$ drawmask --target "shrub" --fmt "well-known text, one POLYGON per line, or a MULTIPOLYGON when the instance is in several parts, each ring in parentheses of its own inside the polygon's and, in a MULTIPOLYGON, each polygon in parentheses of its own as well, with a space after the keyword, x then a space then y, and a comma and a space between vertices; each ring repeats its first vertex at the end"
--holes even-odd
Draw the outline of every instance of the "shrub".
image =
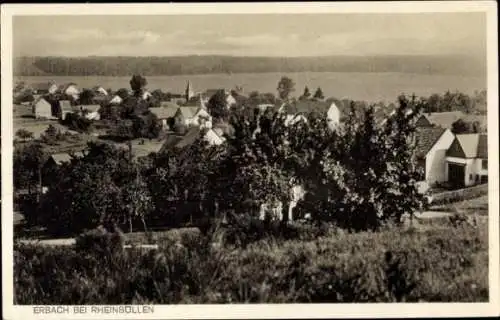
MULTIPOLYGON (((484 225, 479 229, 469 227, 440 229, 412 233, 396 229, 378 232, 340 233, 335 236, 320 237, 312 241, 276 241, 271 238, 262 239, 243 248, 236 248, 229 244, 213 247, 214 236, 191 237, 181 241, 163 239, 157 251, 142 251, 138 249, 126 249, 108 260, 101 250, 102 246, 85 246, 86 250, 67 248, 46 248, 16 244, 14 250, 15 304, 55 304, 204 303, 259 303, 380 302, 476 302, 488 300, 487 241, 487 229, 484 225)), ((104 237, 100 234, 85 236, 93 240, 104 237)))

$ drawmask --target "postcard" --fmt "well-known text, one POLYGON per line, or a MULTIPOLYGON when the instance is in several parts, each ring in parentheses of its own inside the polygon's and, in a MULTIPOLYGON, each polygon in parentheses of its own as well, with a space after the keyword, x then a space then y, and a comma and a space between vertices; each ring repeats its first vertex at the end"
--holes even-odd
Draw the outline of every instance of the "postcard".
POLYGON ((3 315, 5 319, 159 319, 440 317, 499 316, 498 51, 496 1, 402 2, 359 2, 135 4, 7 4, 1 6, 2 142, 2 237, 3 315))

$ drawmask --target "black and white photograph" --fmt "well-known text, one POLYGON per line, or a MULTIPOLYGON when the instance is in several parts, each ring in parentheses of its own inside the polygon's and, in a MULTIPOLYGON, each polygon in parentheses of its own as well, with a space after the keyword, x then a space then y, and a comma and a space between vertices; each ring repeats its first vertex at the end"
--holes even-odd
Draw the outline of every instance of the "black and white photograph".
POLYGON ((261 307, 278 308, 274 316, 305 317, 315 309, 335 317, 335 308, 349 306, 352 318, 361 313, 359 302, 378 308, 370 314, 397 314, 398 306, 408 306, 423 316, 447 315, 432 307, 455 303, 474 303, 446 308, 454 315, 498 315, 498 177, 498 62, 496 1, 432 2, 361 4, 360 3, 172 4, 2 5, 2 236, 4 299, 13 320, 18 307, 29 319, 112 318, 181 318, 183 314, 206 318, 198 308, 218 305, 221 311, 246 306, 235 317, 257 318, 271 315, 254 311, 261 307), (160 308, 174 305, 184 308, 171 313, 160 308), (475 314, 475 303, 483 307, 475 314))

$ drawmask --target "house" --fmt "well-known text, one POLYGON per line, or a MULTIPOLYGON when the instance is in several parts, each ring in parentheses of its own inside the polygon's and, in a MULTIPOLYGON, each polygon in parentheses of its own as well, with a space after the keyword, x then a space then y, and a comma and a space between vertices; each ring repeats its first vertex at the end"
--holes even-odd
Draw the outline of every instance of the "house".
POLYGON ((151 98, 152 96, 152 94, 148 91, 144 91, 142 95, 142 99, 145 100, 147 100, 151 98))
POLYGON ((429 113, 425 113, 420 116, 416 122, 416 126, 420 127, 435 126, 439 126, 445 128, 451 129, 454 122, 465 117, 464 113, 460 111, 453 111, 449 112, 443 112, 429 113))
POLYGON ((122 103, 123 101, 123 100, 120 96, 116 95, 112 97, 112 99, 108 102, 113 105, 118 105, 122 103))
POLYGON ((163 129, 171 129, 173 128, 169 128, 169 119, 173 119, 175 116, 179 108, 179 106, 174 106, 162 103, 160 107, 149 108, 150 112, 151 112, 156 115, 156 116, 161 123, 163 129))
POLYGON ((277 112, 282 112, 288 115, 302 115, 305 117, 313 113, 326 118, 328 122, 328 126, 332 131, 340 122, 340 111, 335 102, 331 101, 326 101, 310 99, 302 99, 304 100, 299 100, 293 103, 283 104, 277 112))
POLYGON ((211 97, 213 96, 220 91, 222 91, 225 93, 226 101, 226 105, 228 109, 232 106, 237 104, 237 101, 230 92, 224 89, 209 89, 204 92, 200 94, 201 100, 202 103, 207 104, 211 97))
POLYGON ((302 114, 291 114, 293 115, 288 114, 286 116, 284 125, 288 127, 289 126, 291 126, 301 122, 303 123, 307 123, 308 122, 306 116, 302 114))
POLYGON ((65 120, 68 113, 73 113, 77 111, 79 109, 72 106, 70 101, 68 100, 61 100, 57 102, 57 104, 56 109, 54 113, 55 116, 62 120, 65 120))
POLYGON ((51 119, 53 118, 52 113, 52 105, 47 100, 42 97, 39 98, 32 103, 32 112, 35 117, 35 118, 40 119, 40 118, 51 119))
POLYGON ((59 92, 68 96, 69 96, 73 97, 74 100, 78 100, 80 92, 79 88, 78 87, 75 83, 66 83, 68 84, 61 85, 59 88, 59 92))
POLYGON ((488 179, 488 143, 486 134, 458 134, 446 153, 447 171, 448 180, 450 184, 456 187, 460 187, 469 186, 480 183, 486 183, 488 179))
POLYGON ((64 153, 59 153, 50 155, 46 163, 45 162, 45 166, 53 165, 58 166, 62 165, 63 163, 67 163, 71 162, 71 159, 75 157, 80 158, 84 156, 84 153, 80 151, 81 152, 75 152, 74 154, 64 153))
POLYGON ((53 94, 57 92, 58 88, 56 84, 51 82, 46 82, 48 83, 39 83, 31 84, 30 87, 32 90, 33 94, 43 95, 46 94, 53 94))
POLYGON ((421 127, 416 130, 415 139, 416 137, 415 146, 415 160, 418 166, 422 168, 424 172, 423 180, 430 186, 447 181, 446 168, 446 153, 454 140, 454 136, 450 129, 447 129, 439 127, 421 127))
POLYGON ((174 117, 174 123, 177 124, 182 124, 186 126, 191 126, 192 123, 194 118, 198 111, 199 107, 193 106, 182 106, 180 107, 179 107, 174 117))
POLYGON ((100 120, 100 116, 99 109, 100 111, 100 106, 99 104, 95 104, 93 105, 81 105, 78 107, 80 110, 80 111, 84 117, 90 120, 100 120))
POLYGON ((101 86, 96 86, 91 90, 98 95, 102 95, 107 96, 108 94, 108 92, 101 86))

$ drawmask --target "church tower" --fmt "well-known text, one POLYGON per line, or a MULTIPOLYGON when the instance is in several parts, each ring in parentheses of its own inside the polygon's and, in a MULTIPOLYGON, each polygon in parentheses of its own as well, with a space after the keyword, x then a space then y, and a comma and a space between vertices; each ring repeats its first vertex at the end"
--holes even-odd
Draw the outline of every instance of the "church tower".
POLYGON ((191 100, 191 99, 194 95, 191 85, 189 80, 188 80, 186 89, 185 94, 186 103, 187 102, 191 100))

